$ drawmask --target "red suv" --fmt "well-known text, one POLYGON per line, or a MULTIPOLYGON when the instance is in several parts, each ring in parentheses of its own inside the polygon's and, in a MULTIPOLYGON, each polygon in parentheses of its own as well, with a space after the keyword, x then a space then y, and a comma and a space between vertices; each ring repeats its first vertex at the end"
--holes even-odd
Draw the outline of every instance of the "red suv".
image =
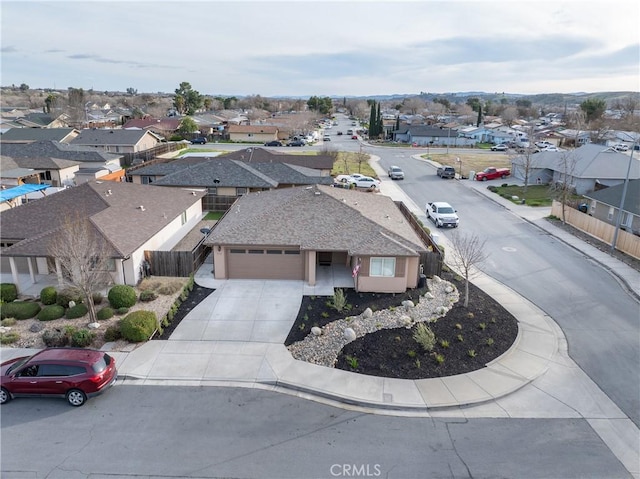
POLYGON ((114 358, 101 351, 78 348, 47 348, 31 356, 15 358, 0 364, 0 404, 4 404, 15 397, 24 396, 50 396, 65 397, 72 406, 82 406, 88 398, 99 394, 110 386, 114 384, 117 378, 117 372, 114 358))

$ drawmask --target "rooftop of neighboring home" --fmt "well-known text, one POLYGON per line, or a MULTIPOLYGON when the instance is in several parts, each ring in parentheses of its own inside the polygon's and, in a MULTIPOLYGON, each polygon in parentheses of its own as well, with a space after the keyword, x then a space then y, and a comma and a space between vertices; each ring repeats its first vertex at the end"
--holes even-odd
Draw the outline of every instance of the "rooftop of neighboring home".
POLYGON ((96 162, 103 163, 118 160, 122 155, 103 152, 89 147, 84 147, 74 146, 54 141, 43 141, 45 140, 26 143, 1 143, 2 155, 15 159, 20 158, 32 158, 36 157, 45 158, 57 158, 82 162, 96 162))
POLYGON ((219 159, 232 159, 244 161, 249 163, 268 162, 277 162, 286 163, 292 165, 302 166, 314 169, 331 171, 335 160, 334 156, 321 154, 317 155, 305 155, 282 153, 259 147, 251 147, 241 150, 239 150, 220 156, 219 159))
POLYGON ((35 157, 13 158, 4 156, 0 156, 0 168, 3 172, 7 170, 11 170, 17 168, 25 168, 41 170, 58 170, 80 165, 81 163, 76 161, 57 158, 45 157, 35 157))
POLYGON ((133 119, 129 120, 123 125, 122 129, 154 129, 166 131, 174 131, 178 129, 183 118, 172 118, 166 117, 164 118, 155 118, 133 119))
POLYGON ((0 140, 3 144, 6 142, 23 142, 46 141, 57 141, 63 143, 68 143, 80 133, 80 131, 74 128, 11 128, 5 132, 0 136, 0 140))
MULTIPOLYGON (((589 193, 584 195, 586 197, 616 208, 619 208, 624 186, 624 184, 620 184, 589 193)), ((640 179, 629 180, 627 188, 623 210, 627 211, 635 215, 640 215, 640 179)))
POLYGON ((141 141, 145 135, 152 135, 159 141, 160 137, 147 130, 140 130, 136 129, 132 130, 114 129, 83 129, 77 137, 70 142, 71 145, 97 146, 104 145, 134 145, 141 141))

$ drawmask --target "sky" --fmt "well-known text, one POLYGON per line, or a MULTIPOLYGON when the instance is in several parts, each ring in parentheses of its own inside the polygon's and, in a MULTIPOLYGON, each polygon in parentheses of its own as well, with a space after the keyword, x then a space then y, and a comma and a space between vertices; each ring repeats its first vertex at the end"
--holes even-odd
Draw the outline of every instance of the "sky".
POLYGON ((140 93, 173 92, 183 81, 203 95, 228 96, 260 95, 265 97, 354 96, 482 91, 527 94, 614 91, 640 91, 640 2, 621 0, 597 1, 545 1, 523 0, 499 1, 306 1, 119 1, 62 1, 0 0, 0 86, 28 84, 30 88, 80 89, 102 91, 125 91, 131 87, 140 93))

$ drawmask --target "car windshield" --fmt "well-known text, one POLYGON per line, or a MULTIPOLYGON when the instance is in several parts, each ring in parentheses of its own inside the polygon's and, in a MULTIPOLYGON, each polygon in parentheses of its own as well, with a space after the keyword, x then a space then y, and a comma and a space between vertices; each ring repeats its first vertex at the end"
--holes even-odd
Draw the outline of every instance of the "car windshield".
POLYGON ((392 171, 395 172, 399 172, 403 171, 398 167, 394 167, 396 168, 392 168, 392 171))
POLYGON ((26 357, 21 359, 12 365, 7 369, 6 374, 10 374, 9 373, 22 367, 30 358, 31 357, 26 357))
POLYGON ((453 208, 451 207, 440 207, 439 209, 438 207, 438 212, 442 214, 448 214, 453 213, 455 212, 453 208))

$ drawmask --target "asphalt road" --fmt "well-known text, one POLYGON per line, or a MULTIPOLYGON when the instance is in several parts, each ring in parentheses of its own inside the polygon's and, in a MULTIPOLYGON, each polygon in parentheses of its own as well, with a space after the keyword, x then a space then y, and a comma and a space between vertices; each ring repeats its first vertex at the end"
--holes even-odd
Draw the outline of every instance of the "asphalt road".
POLYGON ((62 399, 17 399, 2 407, 1 475, 3 479, 37 477, 52 479, 99 478, 257 478, 292 479, 350 477, 384 477, 394 479, 441 478, 614 479, 630 476, 584 419, 484 419, 410 418, 363 414, 267 391, 245 388, 133 386, 119 384, 100 397, 92 399, 82 408, 72 408, 62 399))
MULTIPOLYGON (((486 240, 487 261, 479 266, 484 272, 509 286, 542 309, 559 324, 567 338, 570 356, 589 376, 636 424, 640 427, 640 376, 637 369, 640 364, 640 307, 636 299, 627 294, 613 276, 587 257, 459 182, 440 179, 430 165, 412 158, 413 151, 399 152, 390 148, 369 148, 365 150, 381 157, 380 163, 385 169, 393 163, 405 170, 405 180, 397 183, 413 201, 423 209, 427 201, 447 201, 457 209, 460 220, 460 233, 471 232, 486 240)), ((436 234, 450 235, 453 231, 431 228, 436 234)), ((422 218, 425 224, 432 226, 426 219, 422 218)))

